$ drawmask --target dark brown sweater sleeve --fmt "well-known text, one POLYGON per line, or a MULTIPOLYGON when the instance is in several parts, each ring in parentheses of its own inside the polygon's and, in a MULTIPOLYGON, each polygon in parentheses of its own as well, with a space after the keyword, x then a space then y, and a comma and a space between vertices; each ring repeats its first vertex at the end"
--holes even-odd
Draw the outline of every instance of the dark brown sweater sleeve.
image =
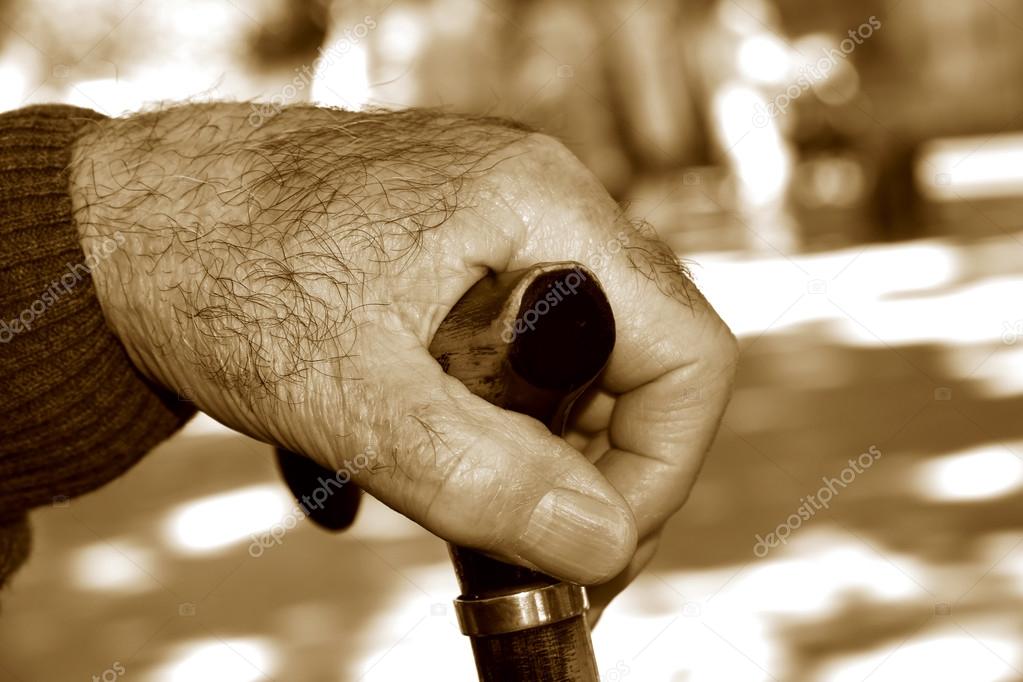
POLYGON ((26 513, 29 509, 68 499, 98 487, 126 471, 148 450, 177 430, 195 411, 189 404, 159 390, 142 378, 104 320, 72 219, 68 169, 71 146, 77 134, 104 117, 94 112, 72 106, 37 106, 0 114, 0 387, 0 573, 0 585, 24 559, 30 547, 26 513))

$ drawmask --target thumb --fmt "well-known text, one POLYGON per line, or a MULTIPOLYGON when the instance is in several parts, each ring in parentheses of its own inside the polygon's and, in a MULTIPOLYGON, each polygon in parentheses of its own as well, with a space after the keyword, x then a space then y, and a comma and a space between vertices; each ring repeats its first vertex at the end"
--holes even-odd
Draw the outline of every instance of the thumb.
POLYGON ((475 548, 569 581, 586 584, 600 583, 620 573, 634 556, 637 539, 636 522, 626 501, 584 456, 531 417, 501 409, 472 394, 462 383, 448 375, 422 348, 407 361, 389 364, 376 384, 384 400, 385 417, 378 421, 386 428, 374 429, 378 452, 393 457, 393 466, 373 466, 359 473, 357 482, 367 491, 436 534, 455 544, 475 548))

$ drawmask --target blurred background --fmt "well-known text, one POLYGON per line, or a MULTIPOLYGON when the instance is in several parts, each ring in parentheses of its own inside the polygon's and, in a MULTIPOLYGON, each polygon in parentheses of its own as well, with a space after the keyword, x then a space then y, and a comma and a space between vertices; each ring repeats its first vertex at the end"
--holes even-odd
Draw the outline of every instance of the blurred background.
MULTIPOLYGON (((604 681, 1023 681, 1023 62, 1023 0, 543 0, 393 0, 389 2, 308 0, 0 0, 0 110, 58 100, 117 115, 171 101, 251 98, 255 114, 303 100, 351 108, 425 106, 514 117, 561 138, 586 162, 633 217, 647 220, 692 266, 694 277, 741 339, 743 353, 735 398, 692 500, 670 525, 656 563, 608 610, 594 638, 604 681)), ((472 680, 472 659, 448 605, 457 591, 442 542, 368 498, 353 531, 331 538, 301 520, 271 543, 252 542, 287 522, 292 505, 266 447, 200 417, 126 476, 94 494, 35 512, 36 548, 1 600, 0 681, 75 680, 472 680)))

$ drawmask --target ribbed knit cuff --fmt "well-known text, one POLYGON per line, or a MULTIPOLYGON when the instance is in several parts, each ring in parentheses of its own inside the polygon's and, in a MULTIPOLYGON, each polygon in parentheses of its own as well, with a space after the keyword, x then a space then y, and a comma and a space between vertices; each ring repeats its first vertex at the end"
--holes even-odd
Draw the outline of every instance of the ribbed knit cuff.
POLYGON ((122 345, 106 325, 72 219, 68 167, 73 140, 84 128, 105 117, 89 110, 49 104, 0 114, 0 387, 0 584, 13 565, 23 557, 28 540, 2 537, 5 530, 15 529, 28 509, 72 497, 96 488, 121 474, 157 443, 169 436, 195 412, 192 406, 151 386, 134 367, 122 345))
POLYGON ((17 518, 0 523, 0 583, 25 561, 29 553, 31 542, 29 529, 26 516, 22 515, 17 518))

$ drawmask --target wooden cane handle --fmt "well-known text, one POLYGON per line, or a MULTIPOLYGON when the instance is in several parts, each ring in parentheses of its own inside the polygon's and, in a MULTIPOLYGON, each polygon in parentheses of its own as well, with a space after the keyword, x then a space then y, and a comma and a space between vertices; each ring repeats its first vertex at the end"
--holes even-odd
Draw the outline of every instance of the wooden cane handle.
MULTIPOLYGON (((523 271, 493 275, 477 283, 446 316, 429 349, 445 370, 461 381, 475 394, 500 407, 526 414, 543 422, 553 433, 561 434, 573 403, 602 371, 614 346, 615 328, 612 310, 595 276, 577 263, 542 264, 523 271)), ((585 613, 532 628, 471 638, 480 680, 487 682, 596 682, 598 678, 585 613)), ((470 549, 451 545, 450 551, 464 600, 485 600, 504 595, 541 590, 558 582, 553 578, 516 565, 504 563, 470 549)))
MULTIPOLYGON (((561 434, 573 403, 603 370, 615 342, 615 328, 612 310, 596 277, 577 262, 545 263, 520 271, 488 275, 469 290, 442 321, 429 350, 446 371, 463 382, 476 395, 500 407, 528 415, 544 423, 554 434, 561 434)), ((480 680, 484 682, 595 682, 599 680, 584 612, 531 627, 504 632, 498 623, 478 623, 483 632, 491 624, 498 632, 470 636, 480 680)), ((470 548, 449 546, 462 594, 459 601, 464 605, 487 600, 499 601, 510 595, 566 591, 555 578, 491 558, 470 548)), ((328 530, 341 530, 353 521, 358 500, 358 487, 348 484, 346 494, 331 496, 322 509, 310 510, 311 519, 328 530)), ((297 498, 316 487, 317 474, 333 474, 292 453, 278 450, 278 461, 285 478, 297 498)))

